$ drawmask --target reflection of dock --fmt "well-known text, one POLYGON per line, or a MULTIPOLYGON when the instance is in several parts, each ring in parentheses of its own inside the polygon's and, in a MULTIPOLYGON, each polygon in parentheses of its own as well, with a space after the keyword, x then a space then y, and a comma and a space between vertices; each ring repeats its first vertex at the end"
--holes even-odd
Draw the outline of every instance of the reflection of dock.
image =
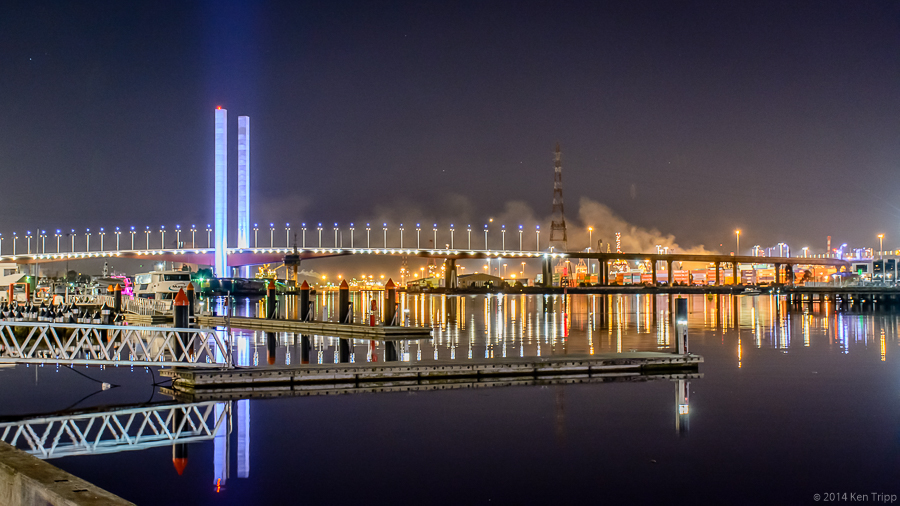
POLYGON ((624 382, 642 382, 660 380, 676 381, 702 378, 702 373, 652 373, 624 372, 622 373, 596 373, 589 376, 584 374, 550 378, 545 377, 531 378, 501 378, 497 377, 408 380, 385 382, 334 383, 248 385, 198 389, 191 392, 186 392, 169 388, 161 388, 160 392, 182 402, 196 402, 223 401, 239 399, 255 399, 372 393, 383 393, 525 386, 538 386, 624 382))
POLYGON ((363 388, 369 391, 380 391, 398 386, 402 388, 416 386, 441 388, 454 382, 473 384, 509 381, 529 381, 570 378, 598 378, 611 375, 638 375, 650 372, 676 372, 696 370, 703 360, 701 356, 651 352, 627 353, 586 356, 506 358, 502 360, 480 361, 391 362, 385 363, 331 364, 273 367, 253 367, 211 370, 164 369, 159 374, 173 379, 173 388, 179 392, 198 395, 204 392, 242 392, 273 389, 317 391, 363 388))
MULTIPOLYGON (((315 335, 372 340, 400 340, 431 339, 431 327, 375 326, 369 326, 361 324, 343 324, 332 322, 304 322, 296 320, 277 320, 243 317, 230 317, 230 327, 252 330, 259 330, 269 332, 291 332, 311 335, 315 335)), ((225 317, 197 316, 198 325, 208 327, 222 327, 226 326, 225 317)))

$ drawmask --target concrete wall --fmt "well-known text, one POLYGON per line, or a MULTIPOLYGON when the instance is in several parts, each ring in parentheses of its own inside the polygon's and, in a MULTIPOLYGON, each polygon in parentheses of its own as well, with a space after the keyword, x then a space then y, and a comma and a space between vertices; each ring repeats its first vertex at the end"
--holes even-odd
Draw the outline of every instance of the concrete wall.
POLYGON ((0 441, 0 505, 9 506, 87 506, 100 505, 121 506, 133 504, 70 474, 46 462, 0 441))

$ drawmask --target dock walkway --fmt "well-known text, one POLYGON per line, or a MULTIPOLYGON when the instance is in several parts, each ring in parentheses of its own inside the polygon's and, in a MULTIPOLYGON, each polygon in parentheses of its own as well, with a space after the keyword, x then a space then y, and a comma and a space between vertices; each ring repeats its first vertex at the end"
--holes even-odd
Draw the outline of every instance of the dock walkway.
MULTIPOLYGON (((373 326, 358 324, 343 324, 332 322, 322 322, 318 321, 306 322, 295 320, 272 320, 259 318, 239 317, 230 317, 231 327, 252 330, 259 330, 269 332, 292 332, 311 335, 319 335, 345 338, 375 340, 400 340, 431 339, 431 327, 373 326)), ((207 327, 226 326, 225 317, 219 316, 197 316, 197 322, 200 326, 207 327)))

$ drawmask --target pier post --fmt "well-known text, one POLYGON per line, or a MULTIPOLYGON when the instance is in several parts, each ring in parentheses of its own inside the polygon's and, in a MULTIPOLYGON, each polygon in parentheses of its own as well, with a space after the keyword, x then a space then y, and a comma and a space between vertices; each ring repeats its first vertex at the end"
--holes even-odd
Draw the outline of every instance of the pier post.
MULTIPOLYGON (((186 291, 186 295, 188 302, 188 321, 189 327, 193 328, 195 325, 195 290, 192 282, 189 282, 186 291)), ((117 292, 119 293, 119 299, 121 296, 121 292, 117 292)))
POLYGON ((690 380, 678 379, 676 382, 676 403, 677 407, 676 424, 676 433, 683 437, 689 430, 689 415, 690 417, 689 402, 690 380))
POLYGON ((390 277, 384 287, 384 301, 383 305, 384 313, 384 326, 397 326, 399 323, 396 313, 396 292, 395 285, 390 277))
POLYGON ((678 297, 675 301, 675 354, 681 355, 685 355, 689 353, 688 338, 688 316, 687 299, 683 297, 678 297))
POLYGON ((276 287, 273 279, 269 278, 267 289, 266 306, 266 319, 276 319, 276 287))
POLYGON ((274 365, 276 360, 276 347, 277 343, 275 333, 273 332, 266 332, 266 340, 267 362, 270 365, 274 365))
POLYGON ((122 313, 122 289, 121 285, 117 283, 114 288, 113 295, 114 293, 114 305, 113 309, 116 314, 122 313))
POLYGON ((339 288, 339 301, 338 305, 339 317, 339 323, 344 324, 352 323, 351 319, 350 310, 349 283, 344 278, 339 288))
MULTIPOLYGON (((188 328, 188 302, 187 297, 183 289, 180 289, 174 300, 174 326, 177 328, 188 328)), ((178 336, 186 356, 188 354, 187 345, 187 334, 179 331, 178 336)), ((177 360, 177 354, 174 358, 177 360)))
MULTIPOLYGON (((173 446, 173 455, 172 459, 175 469, 179 476, 182 475, 188 461, 188 445, 183 443, 175 443, 173 446)), ((184 418, 182 410, 177 407, 173 407, 172 426, 171 432, 176 435, 180 433, 183 423, 184 418)))
POLYGON ((716 260, 715 265, 715 286, 719 286, 720 284, 720 262, 716 260))
POLYGON ((301 358, 301 364, 309 364, 309 356, 311 348, 309 338, 306 334, 300 334, 301 358))
POLYGON ((302 321, 311 321, 310 300, 310 287, 307 281, 305 279, 300 287, 299 304, 299 319, 302 321))
POLYGON ((349 339, 341 338, 339 341, 339 363, 350 363, 350 352, 349 339))
POLYGON ((387 362, 397 361, 397 346, 395 341, 386 340, 384 346, 384 361, 387 362))

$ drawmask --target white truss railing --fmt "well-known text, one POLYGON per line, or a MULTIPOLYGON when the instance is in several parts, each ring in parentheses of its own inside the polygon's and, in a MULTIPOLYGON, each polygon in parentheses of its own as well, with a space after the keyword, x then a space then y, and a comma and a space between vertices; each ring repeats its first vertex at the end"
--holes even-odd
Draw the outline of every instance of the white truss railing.
MULTIPOLYGON (((167 300, 149 299, 140 297, 122 296, 122 309, 126 312, 141 315, 145 315, 172 314, 173 300, 167 300)), ((78 304, 101 305, 105 303, 110 307, 114 307, 114 297, 106 295, 70 295, 66 301, 69 304, 73 303, 78 304)))
POLYGON ((41 459, 51 459, 69 456, 105 454, 144 449, 213 439, 219 429, 228 419, 231 409, 230 402, 209 402, 155 406, 110 411, 34 418, 11 422, 0 423, 0 440, 20 448, 41 459))
POLYGON ((0 363, 49 363, 99 365, 177 366, 184 367, 221 367, 231 364, 229 349, 226 339, 215 330, 205 329, 81 324, 66 324, 39 322, 18 322, 0 321, 0 363))

